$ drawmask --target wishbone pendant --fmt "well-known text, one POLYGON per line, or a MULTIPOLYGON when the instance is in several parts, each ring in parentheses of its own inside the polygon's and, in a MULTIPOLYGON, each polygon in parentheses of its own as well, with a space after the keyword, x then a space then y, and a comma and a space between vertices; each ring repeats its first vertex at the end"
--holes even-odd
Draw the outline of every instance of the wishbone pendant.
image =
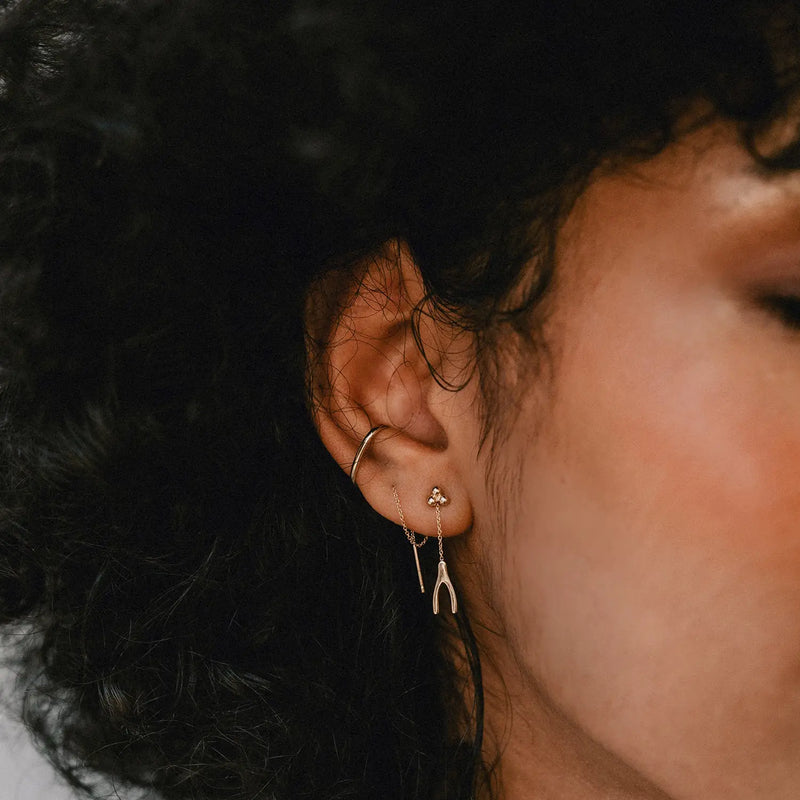
POLYGON ((450 596, 451 610, 454 615, 457 611, 457 600, 454 588, 448 574, 446 562, 442 560, 438 564, 438 571, 437 578, 433 594, 433 614, 439 614, 439 592, 442 586, 446 587, 450 596))

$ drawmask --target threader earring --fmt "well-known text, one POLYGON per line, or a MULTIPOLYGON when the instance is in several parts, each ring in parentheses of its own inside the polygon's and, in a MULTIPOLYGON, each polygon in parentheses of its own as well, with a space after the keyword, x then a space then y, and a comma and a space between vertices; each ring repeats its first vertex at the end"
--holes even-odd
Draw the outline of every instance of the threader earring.
MULTIPOLYGON (((407 528, 396 488, 393 485, 392 489, 401 524, 406 537, 412 545, 421 593, 425 591, 417 550, 427 542, 427 538, 417 541, 415 532, 407 528)), ((388 426, 378 425, 369 430, 362 440, 356 452, 350 471, 350 477, 353 484, 357 485, 356 478, 359 466, 363 457, 376 434, 388 426)))
POLYGON ((451 610, 454 615, 457 611, 457 599, 453 585, 449 577, 443 551, 443 541, 441 519, 441 507, 449 503, 448 498, 444 496, 438 487, 434 487, 427 501, 429 506, 433 507, 435 511, 438 541, 439 555, 438 573, 433 595, 433 614, 439 614, 439 592, 442 586, 446 587, 450 596, 451 610))
POLYGON ((421 593, 425 592, 424 584, 418 554, 418 549, 422 547, 427 542, 427 538, 423 537, 421 541, 417 541, 415 532, 411 530, 407 527, 396 487, 393 485, 392 490, 394 499, 404 534, 412 546, 421 593))

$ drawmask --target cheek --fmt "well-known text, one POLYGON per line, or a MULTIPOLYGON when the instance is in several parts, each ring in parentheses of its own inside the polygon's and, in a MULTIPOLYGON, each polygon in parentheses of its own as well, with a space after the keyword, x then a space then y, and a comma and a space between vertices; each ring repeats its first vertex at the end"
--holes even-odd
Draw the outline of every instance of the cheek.
POLYGON ((625 294, 612 292, 620 307, 606 307, 596 323, 588 313, 580 330, 571 330, 554 379, 554 398, 538 435, 525 449, 517 517, 509 523, 503 569, 509 634, 531 679, 586 729, 635 763, 661 752, 690 769, 696 758, 722 762, 734 750, 755 756, 758 741, 776 747, 800 742, 800 537, 800 349, 794 374, 770 362, 757 340, 739 333, 742 320, 722 303, 710 314, 706 297, 698 301, 697 314, 682 302, 680 325, 667 311, 661 320, 651 306, 640 318, 625 294))

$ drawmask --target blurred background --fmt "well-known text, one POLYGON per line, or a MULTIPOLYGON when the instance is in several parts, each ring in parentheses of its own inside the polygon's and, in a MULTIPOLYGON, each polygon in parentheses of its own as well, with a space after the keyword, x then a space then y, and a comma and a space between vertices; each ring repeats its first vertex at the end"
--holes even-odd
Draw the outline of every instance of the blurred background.
POLYGON ((14 676, 8 669, 0 668, 0 800, 74 800, 74 795, 58 779, 47 761, 40 756, 33 746, 30 737, 20 723, 13 718, 8 709, 13 703, 11 696, 13 689, 14 676))

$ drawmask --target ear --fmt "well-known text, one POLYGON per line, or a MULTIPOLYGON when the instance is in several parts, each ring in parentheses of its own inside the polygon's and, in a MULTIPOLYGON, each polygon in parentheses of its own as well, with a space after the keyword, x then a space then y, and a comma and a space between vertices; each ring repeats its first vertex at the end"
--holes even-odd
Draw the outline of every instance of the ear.
POLYGON ((470 397, 472 381, 458 391, 451 386, 465 383, 473 362, 473 337, 432 312, 420 274, 405 244, 392 240, 374 257, 349 270, 330 273, 311 287, 306 306, 312 411, 321 439, 340 467, 348 473, 361 441, 370 429, 383 424, 362 456, 356 481, 365 498, 378 513, 399 524, 392 488, 396 487, 408 526, 422 535, 436 536, 435 516, 427 501, 433 487, 438 486, 450 501, 442 510, 443 535, 464 533, 472 525, 472 506, 462 473, 464 459, 452 445, 466 419, 472 419, 476 405, 470 397))

